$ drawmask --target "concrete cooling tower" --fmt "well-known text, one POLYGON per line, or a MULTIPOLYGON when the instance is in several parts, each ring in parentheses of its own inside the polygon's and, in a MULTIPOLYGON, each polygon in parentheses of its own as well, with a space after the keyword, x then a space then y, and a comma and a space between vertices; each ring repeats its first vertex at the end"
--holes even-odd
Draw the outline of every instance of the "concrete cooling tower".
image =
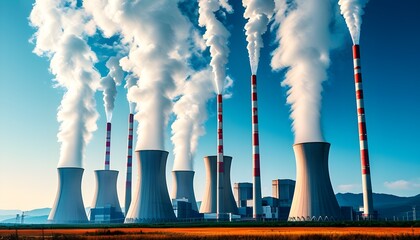
POLYGON ((193 171, 185 171, 175 170, 177 171, 172 171, 173 178, 174 182, 173 181, 174 185, 172 195, 172 199, 187 199, 189 203, 190 202, 192 206, 192 210, 198 212, 198 210, 193 187, 193 180, 195 172, 193 171))
POLYGON ((152 222, 175 221, 176 219, 170 199, 167 187, 165 170, 168 152, 159 150, 141 150, 136 152, 139 167, 138 172, 138 183, 137 185, 138 189, 134 191, 133 200, 126 215, 125 223, 145 223, 152 222))
MULTIPOLYGON (((206 171, 206 179, 205 190, 202 201, 200 209, 200 213, 216 213, 217 207, 217 156, 205 156, 204 160, 206 171)), ((229 213, 238 214, 238 210, 233 194, 231 185, 230 172, 232 157, 228 156, 224 156, 223 160, 224 164, 224 184, 223 188, 224 202, 224 211, 221 213, 229 213)))
POLYGON ((325 142, 310 142, 306 143, 301 143, 293 145, 296 161, 296 170, 297 170, 295 190, 288 221, 328 221, 340 219, 340 209, 332 188, 329 175, 328 166, 328 157, 330 144, 325 142))
POLYGON ((112 170, 96 170, 95 175, 97 186, 94 198, 92 207, 90 211, 90 221, 97 223, 120 223, 124 222, 124 216, 121 209, 118 197, 117 190, 117 183, 118 171, 112 170))
POLYGON ((81 183, 84 170, 83 168, 64 167, 62 168, 58 168, 58 188, 56 197, 55 202, 51 211, 49 215, 48 220, 50 223, 59 224, 87 223, 88 221, 86 214, 85 209, 83 202, 81 190, 81 183))

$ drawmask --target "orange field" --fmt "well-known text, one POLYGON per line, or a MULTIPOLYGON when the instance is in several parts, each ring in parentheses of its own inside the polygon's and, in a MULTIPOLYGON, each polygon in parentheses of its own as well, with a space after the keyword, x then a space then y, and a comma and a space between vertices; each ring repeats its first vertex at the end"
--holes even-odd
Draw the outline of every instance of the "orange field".
POLYGON ((43 237, 47 239, 151 239, 166 239, 170 238, 175 239, 186 239, 190 238, 201 239, 221 239, 225 238, 246 239, 306 239, 310 238, 319 239, 382 239, 420 239, 420 228, 382 227, 205 227, 203 228, 197 227, 195 228, 121 228, 99 229, 30 229, 8 230, 4 229, 0 230, 0 239, 7 239, 19 237, 19 239, 42 239, 43 237))

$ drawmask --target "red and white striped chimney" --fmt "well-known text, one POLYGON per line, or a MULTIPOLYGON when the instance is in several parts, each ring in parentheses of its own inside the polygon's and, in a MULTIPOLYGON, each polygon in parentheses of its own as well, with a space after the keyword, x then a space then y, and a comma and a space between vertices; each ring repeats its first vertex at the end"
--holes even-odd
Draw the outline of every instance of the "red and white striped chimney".
POLYGON ((359 45, 355 44, 357 45, 353 45, 353 51, 354 73, 356 96, 358 122, 360 149, 361 162, 362 178, 363 198, 364 208, 364 217, 369 218, 372 216, 373 212, 372 187, 371 184, 370 169, 368 149, 368 141, 367 136, 365 114, 363 94, 363 90, 361 70, 360 57, 360 52, 359 45))
POLYGON ((224 165, 223 158, 224 154, 223 149, 223 132, 222 103, 223 99, 222 98, 222 94, 218 94, 217 97, 217 136, 218 134, 217 143, 217 209, 216 207, 217 218, 220 219, 220 214, 225 212, 224 211, 224 198, 223 194, 224 172, 224 165))
POLYGON ((129 115, 128 127, 128 136, 127 163, 126 181, 125 192, 125 213, 127 213, 129 208, 131 204, 132 194, 132 155, 133 135, 133 120, 134 116, 131 112, 129 115))
POLYGON ((262 198, 261 189, 260 168, 260 164, 259 141, 258 118, 257 91, 257 79, 256 75, 251 75, 251 82, 252 118, 252 143, 253 165, 253 200, 254 198, 253 205, 253 215, 254 219, 260 219, 262 216, 262 198))
POLYGON ((109 170, 110 168, 110 155, 111 137, 111 123, 109 122, 107 122, 106 133, 106 144, 105 161, 105 170, 109 170))

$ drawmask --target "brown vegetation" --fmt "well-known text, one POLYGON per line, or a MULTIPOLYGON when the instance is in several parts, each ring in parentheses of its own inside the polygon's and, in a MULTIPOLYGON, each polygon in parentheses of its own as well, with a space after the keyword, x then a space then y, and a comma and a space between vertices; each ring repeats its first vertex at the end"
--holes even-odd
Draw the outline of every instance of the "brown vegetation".
POLYGON ((420 239, 420 228, 416 228, 408 227, 404 228, 400 227, 196 227, 194 228, 120 228, 98 229, 17 229, 0 229, 0 239, 40 239, 122 239, 219 239, 231 238, 238 239, 420 239))

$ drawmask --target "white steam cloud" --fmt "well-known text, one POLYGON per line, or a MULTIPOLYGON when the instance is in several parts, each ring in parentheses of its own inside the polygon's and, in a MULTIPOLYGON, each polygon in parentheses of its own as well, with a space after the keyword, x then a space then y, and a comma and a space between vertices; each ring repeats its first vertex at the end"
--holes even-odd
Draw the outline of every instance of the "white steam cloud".
POLYGON ((86 41, 87 36, 95 33, 95 26, 89 19, 83 9, 79 8, 76 1, 37 0, 34 5, 30 17, 30 22, 33 27, 36 28, 36 32, 33 36, 33 40, 36 45, 33 52, 40 56, 47 56, 50 60, 50 71, 55 75, 56 87, 64 88, 65 92, 58 111, 57 118, 60 124, 58 136, 58 140, 61 144, 60 154, 59 167, 83 167, 84 150, 86 145, 90 140, 93 132, 97 129, 96 122, 98 116, 95 106, 94 94, 99 85, 100 75, 94 67, 94 64, 97 60, 95 53, 91 50, 86 41))
POLYGON ((368 1, 369 0, 339 0, 338 4, 340 5, 341 14, 344 16, 347 26, 350 32, 352 38, 353 44, 359 44, 361 27, 362 21, 362 16, 364 13, 363 9, 368 1))
POLYGON ((287 103, 291 105, 291 117, 293 121, 293 128, 295 135, 295 143, 325 141, 321 129, 321 115, 320 117, 321 103, 322 84, 327 78, 327 69, 330 63, 329 55, 329 51, 332 45, 331 40, 331 34, 329 29, 332 13, 332 2, 328 0, 311 1, 301 0, 287 1, 289 0, 276 0, 276 12, 275 21, 278 27, 276 33, 279 46, 274 50, 271 65, 274 70, 278 70, 283 69, 287 70, 282 86, 289 86, 287 99, 287 103))
POLYGON ((176 86, 186 79, 187 72, 185 60, 188 53, 188 35, 191 27, 189 22, 181 13, 178 7, 180 1, 170 0, 157 1, 153 0, 134 1, 128 0, 117 0, 113 1, 99 0, 85 1, 85 6, 94 17, 96 24, 108 35, 119 34, 129 46, 129 54, 120 64, 125 71, 132 73, 133 77, 140 79, 135 86, 129 88, 128 96, 129 100, 135 103, 137 112, 135 117, 138 122, 138 140, 136 148, 140 150, 149 149, 164 150, 164 133, 172 107, 172 100, 176 92, 176 86))
POLYGON ((199 138, 200 137, 205 134, 204 124, 207 119, 206 105, 208 100, 213 94, 213 81, 212 74, 210 69, 204 69, 193 74, 189 80, 185 84, 182 97, 174 104, 174 112, 176 115, 176 119, 171 126, 172 130, 172 135, 171 139, 174 145, 174 157, 175 155, 173 170, 193 170, 193 159, 196 151, 199 138))
POLYGON ((260 50, 263 46, 263 42, 262 35, 266 32, 268 23, 270 19, 273 14, 274 8, 274 0, 243 0, 242 3, 245 8, 244 18, 249 20, 248 21, 245 26, 246 39, 248 43, 247 45, 252 75, 257 73, 260 54, 260 50))
MULTIPOLYGON (((126 81, 125 87, 129 93, 130 89, 130 88, 137 85, 138 78, 134 76, 132 75, 134 74, 128 74, 125 79, 126 81)), ((129 100, 129 97, 127 93, 127 99, 129 103, 129 110, 130 114, 134 114, 135 107, 135 103, 129 100)))
POLYGON ((106 66, 109 70, 109 74, 101 79, 101 88, 103 91, 103 96, 105 111, 107 119, 107 122, 111 122, 115 99, 117 94, 117 90, 116 86, 120 86, 124 78, 124 72, 119 64, 119 58, 115 57, 110 57, 108 61, 106 62, 106 66))
POLYGON ((228 40, 230 36, 229 31, 225 27, 222 22, 217 19, 215 13, 224 10, 229 13, 233 12, 232 7, 228 4, 227 0, 199 0, 199 25, 206 28, 206 32, 203 36, 207 46, 210 47, 210 51, 211 57, 210 65, 212 68, 213 73, 215 77, 216 91, 218 94, 222 94, 224 89, 224 84, 226 80, 226 70, 225 65, 227 64, 229 55, 228 40))

